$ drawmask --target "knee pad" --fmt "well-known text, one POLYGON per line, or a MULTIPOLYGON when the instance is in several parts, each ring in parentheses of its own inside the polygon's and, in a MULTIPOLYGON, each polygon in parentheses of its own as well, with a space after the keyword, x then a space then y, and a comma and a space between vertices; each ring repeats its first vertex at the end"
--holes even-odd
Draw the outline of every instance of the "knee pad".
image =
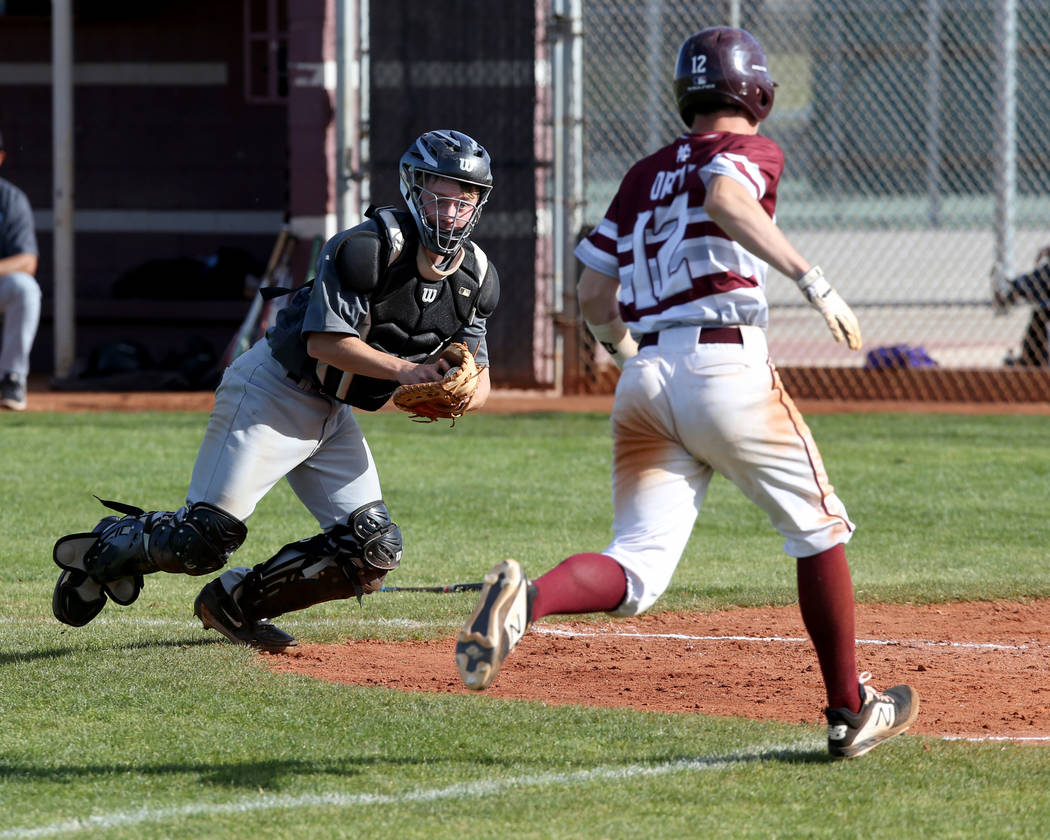
POLYGON ((217 571, 246 538, 247 529, 243 523, 215 506, 201 501, 173 512, 161 511, 146 512, 130 507, 132 513, 106 526, 85 557, 85 564, 92 577, 102 582, 133 574, 147 574, 159 571, 199 575, 217 571))
POLYGON ((402 536, 399 526, 393 523, 384 502, 380 500, 361 507, 350 514, 346 525, 339 525, 327 532, 328 537, 347 557, 357 568, 381 570, 385 572, 397 568, 400 564, 403 548, 402 536))
POLYGON ((158 521, 149 530, 148 554, 159 570, 196 576, 210 573, 222 568, 232 553, 243 544, 248 531, 243 522, 217 507, 205 502, 198 502, 158 521))

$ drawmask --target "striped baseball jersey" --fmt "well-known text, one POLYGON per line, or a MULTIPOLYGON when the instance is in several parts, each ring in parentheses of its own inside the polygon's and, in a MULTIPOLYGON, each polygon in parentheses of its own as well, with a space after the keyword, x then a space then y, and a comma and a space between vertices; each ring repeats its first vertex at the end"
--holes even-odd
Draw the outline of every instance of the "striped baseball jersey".
POLYGON ((708 182, 715 175, 725 175, 742 184, 774 219, 777 186, 783 169, 783 153, 774 141, 763 136, 714 131, 696 135, 688 134, 636 163, 628 172, 602 221, 576 248, 575 254, 586 267, 620 280, 619 307, 623 320, 634 333, 652 333, 671 326, 768 325, 768 305, 764 291, 768 265, 728 237, 708 216, 704 208, 708 182))

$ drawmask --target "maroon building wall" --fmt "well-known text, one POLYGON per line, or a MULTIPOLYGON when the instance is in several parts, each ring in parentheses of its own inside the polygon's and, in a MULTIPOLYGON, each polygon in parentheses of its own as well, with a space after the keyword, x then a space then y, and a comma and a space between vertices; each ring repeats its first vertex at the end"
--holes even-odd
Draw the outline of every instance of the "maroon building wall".
MULTIPOLYGON (((199 287, 177 281, 178 260, 210 258, 231 248, 264 265, 283 222, 319 229, 335 211, 334 104, 325 69, 335 60, 335 0, 78 0, 74 3, 75 259, 77 357, 83 362, 99 345, 123 338, 142 344, 157 358, 180 352, 194 335, 220 355, 250 302, 227 283, 199 287), (127 273, 154 259, 168 261, 145 282, 127 283, 127 273), (167 80, 131 84, 144 65, 167 80), (257 18, 269 14, 273 37, 260 33, 257 18)), ((495 383, 527 387, 536 383, 537 312, 541 309, 536 277, 535 52, 537 17, 535 0, 444 0, 440 3, 389 0, 371 7, 369 39, 371 54, 369 134, 371 201, 401 204, 396 172, 397 159, 421 131, 452 126, 474 135, 493 155, 496 184, 476 239, 499 268, 504 295, 489 328, 495 383)), ((52 173, 51 84, 32 73, 50 71, 50 1, 5 0, 0 18, 0 60, 25 70, 0 81, 0 125, 8 144, 8 160, 0 173, 25 189, 39 217, 40 281, 45 296, 44 317, 33 351, 34 372, 50 372, 53 365, 52 173)), ((311 231, 296 249, 293 282, 302 282, 308 270, 311 231)))
MULTIPOLYGON (((124 335, 143 342, 159 355, 179 346, 189 332, 197 331, 212 345, 222 345, 248 301, 213 287, 214 293, 228 299, 221 305, 202 301, 199 327, 192 321, 166 325, 145 308, 142 325, 124 302, 109 309, 127 313, 118 323, 107 325, 102 317, 122 275, 150 260, 213 257, 222 249, 238 249, 264 265, 288 205, 288 136, 286 103, 248 101, 245 79, 245 16, 240 2, 150 0, 143 2, 74 3, 75 282, 78 301, 77 356, 86 356, 99 342, 124 335), (143 65, 190 65, 221 69, 225 80, 187 83, 177 66, 161 84, 131 84, 121 77, 120 64, 132 75, 143 65), (250 222, 219 220, 209 229, 207 217, 197 216, 192 230, 178 230, 178 222, 149 220, 139 211, 237 214, 246 210, 259 216, 250 222), (104 66, 101 83, 94 71, 104 66)), ((51 83, 19 81, 51 61, 50 3, 15 2, 0 17, 0 55, 5 63, 23 65, 24 71, 0 86, 0 125, 10 150, 1 174, 26 191, 41 223, 38 234, 41 256, 38 278, 45 296, 44 320, 32 353, 33 370, 43 372, 52 368, 52 238, 48 223, 52 201, 51 83)), ((141 290, 146 297, 174 297, 181 294, 170 273, 157 275, 155 287, 141 290)))

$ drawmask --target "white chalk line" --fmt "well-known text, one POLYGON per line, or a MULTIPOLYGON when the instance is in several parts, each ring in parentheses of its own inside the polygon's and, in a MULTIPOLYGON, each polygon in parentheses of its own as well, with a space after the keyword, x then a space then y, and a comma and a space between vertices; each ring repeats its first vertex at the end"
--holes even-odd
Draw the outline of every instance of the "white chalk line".
POLYGON ((315 809, 319 807, 350 808, 366 806, 424 803, 446 800, 475 799, 496 795, 519 788, 549 787, 582 785, 597 781, 631 780, 635 778, 661 776, 682 772, 700 772, 724 769, 733 765, 805 751, 819 750, 824 743, 801 740, 793 743, 757 746, 726 756, 703 756, 651 765, 639 764, 606 766, 577 771, 527 775, 498 780, 482 780, 455 784, 440 788, 424 788, 396 794, 349 794, 338 792, 292 796, 268 794, 255 795, 223 803, 196 803, 165 808, 146 808, 98 814, 56 822, 37 827, 17 827, 0 830, 0 840, 26 840, 79 832, 132 827, 137 825, 204 816, 255 813, 276 810, 315 809))
POLYGON ((938 736, 940 740, 955 741, 980 742, 1050 742, 1050 736, 949 736, 938 736))
MULTIPOLYGON (((735 641, 765 643, 809 643, 809 637, 753 636, 732 635, 722 636, 702 636, 672 633, 645 633, 630 631, 611 631, 591 632, 561 629, 562 628, 534 626, 531 631, 549 635, 590 637, 615 637, 649 639, 667 639, 687 641, 709 641, 716 642, 735 641)), ((855 644, 868 645, 935 647, 1012 650, 1030 650, 1029 645, 1008 645, 992 643, 969 643, 923 640, 903 640, 857 639, 855 644)))
MULTIPOLYGON (((796 644, 809 642, 808 637, 729 635, 696 635, 676 633, 646 633, 635 631, 594 631, 572 630, 552 626, 534 625, 529 632, 554 636, 599 638, 604 637, 719 642, 784 643, 796 644)), ((354 625, 424 629, 459 627, 458 623, 450 622, 422 621, 400 618, 355 618, 351 619, 290 620, 282 623, 286 626, 297 628, 315 628, 354 625)), ((856 639, 857 645, 932 647, 1018 651, 1032 650, 1034 646, 989 643, 939 641, 916 639, 856 639)), ((198 620, 156 619, 141 617, 100 617, 93 622, 94 626, 174 627, 184 629, 202 629, 198 620)), ((40 619, 0 617, 0 624, 41 624, 40 619)), ((46 625, 55 623, 45 620, 46 625)))
MULTIPOLYGON (((349 625, 400 627, 416 629, 460 627, 459 622, 441 621, 423 621, 401 618, 352 618, 348 619, 293 619, 281 622, 283 626, 303 628, 337 627, 349 625)), ((158 628, 203 629, 198 619, 174 619, 122 616, 118 614, 114 616, 101 616, 90 623, 92 627, 118 627, 125 626, 158 628)), ((79 630, 83 628, 69 628, 51 618, 0 616, 0 625, 21 625, 50 626, 60 631, 79 630)))

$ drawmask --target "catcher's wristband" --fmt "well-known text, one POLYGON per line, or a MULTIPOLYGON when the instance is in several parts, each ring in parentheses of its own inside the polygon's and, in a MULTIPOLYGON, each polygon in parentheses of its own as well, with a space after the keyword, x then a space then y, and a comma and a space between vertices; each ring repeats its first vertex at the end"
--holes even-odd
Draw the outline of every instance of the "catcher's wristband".
POLYGON ((588 329, 597 341, 603 346, 613 359, 618 368, 622 369, 626 361, 638 354, 638 345, 621 319, 618 317, 607 323, 595 325, 589 322, 585 322, 588 329))

